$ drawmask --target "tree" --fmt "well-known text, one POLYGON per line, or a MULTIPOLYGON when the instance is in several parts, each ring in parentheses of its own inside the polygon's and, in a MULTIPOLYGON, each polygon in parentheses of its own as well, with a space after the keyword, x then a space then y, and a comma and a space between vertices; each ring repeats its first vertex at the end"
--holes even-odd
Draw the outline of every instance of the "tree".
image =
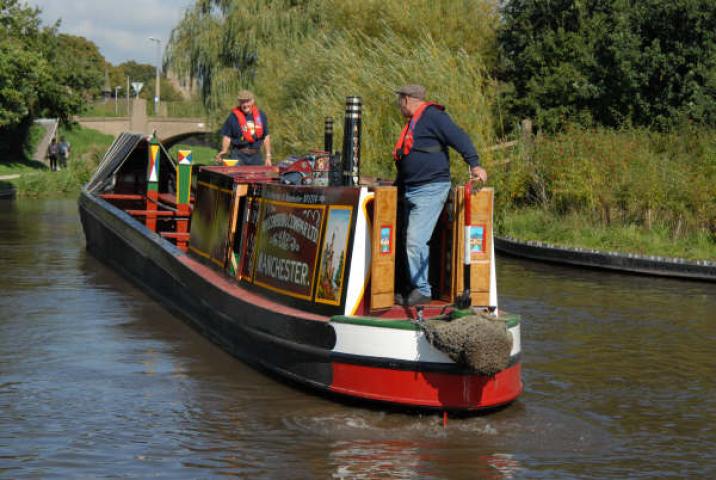
POLYGON ((83 37, 61 34, 54 37, 48 48, 48 57, 53 78, 41 98, 46 116, 56 116, 66 121, 71 114, 79 113, 86 103, 90 101, 99 94, 103 81, 105 60, 94 43, 83 37))
POLYGON ((17 0, 0 1, 0 111, 0 128, 13 128, 25 122, 27 118, 43 115, 60 118, 65 121, 72 115, 80 112, 85 102, 98 92, 101 84, 104 59, 95 44, 81 37, 57 33, 59 22, 50 27, 42 27, 39 17, 40 9, 28 7, 17 0))
MULTIPOLYGON (((162 102, 167 102, 180 101, 185 100, 183 96, 165 76, 160 76, 160 93, 162 102)), ((154 77, 146 83, 144 88, 140 94, 140 97, 153 101, 155 90, 155 85, 156 81, 154 77)))
MULTIPOLYGON (((128 75, 131 82, 142 82, 144 85, 138 97, 153 101, 155 89, 156 66, 148 64, 141 64, 134 61, 128 61, 112 68, 110 73, 111 85, 125 85, 128 75)), ((161 101, 174 101, 184 99, 181 95, 167 79, 165 75, 161 74, 160 79, 161 101)))
POLYGON ((634 125, 666 129, 685 119, 716 126, 716 11, 711 0, 645 0, 638 2, 622 0, 511 0, 503 5, 503 22, 499 38, 501 53, 500 77, 507 85, 504 102, 513 124, 521 117, 532 117, 540 128, 556 131, 567 122, 614 127, 634 125))
POLYGON ((24 118, 30 116, 38 107, 42 91, 50 81, 49 65, 40 48, 44 32, 40 28, 39 9, 27 7, 15 0, 0 2, 0 128, 13 127, 20 124, 24 118))
POLYGON ((36 109, 38 105, 41 87, 49 82, 49 70, 47 62, 40 54, 27 49, 22 43, 10 38, 0 38, 0 129, 18 125, 36 109))

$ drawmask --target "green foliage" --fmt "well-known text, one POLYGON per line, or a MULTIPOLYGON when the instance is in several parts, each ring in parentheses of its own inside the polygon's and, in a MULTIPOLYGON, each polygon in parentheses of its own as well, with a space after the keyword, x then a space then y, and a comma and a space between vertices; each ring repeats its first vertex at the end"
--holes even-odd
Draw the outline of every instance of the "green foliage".
POLYGON ((126 98, 121 96, 121 92, 117 99, 113 98, 109 98, 104 100, 98 100, 88 105, 82 114, 83 117, 126 117, 128 114, 128 110, 126 98))
POLYGON ((12 180, 19 196, 43 197, 76 194, 89 179, 96 169, 107 148, 112 144, 113 137, 94 130, 76 127, 69 129, 62 129, 57 135, 65 137, 70 143, 72 149, 67 168, 57 172, 51 172, 42 165, 38 168, 37 162, 17 162, 7 165, 5 171, 7 173, 20 173, 20 177, 12 180))
POLYGON ((84 159, 70 159, 68 162, 68 167, 58 172, 52 172, 48 170, 24 174, 13 182, 16 188, 18 196, 41 197, 48 197, 75 194, 79 192, 82 185, 88 181, 97 165, 84 159))
MULTIPOLYGON (((108 77, 109 77, 108 84, 104 86, 113 96, 115 87, 121 87, 118 94, 122 98, 126 97, 127 79, 131 82, 141 82, 144 84, 138 97, 146 99, 152 102, 155 94, 156 72, 156 65, 142 64, 132 61, 128 61, 115 66, 107 65, 108 77)), ((180 101, 184 99, 181 94, 162 72, 160 72, 160 91, 161 101, 180 101)), ((130 93, 133 98, 135 95, 133 89, 130 93)))
POLYGON ((433 99, 446 104, 448 111, 478 144, 491 143, 493 137, 490 113, 494 87, 486 75, 486 65, 494 61, 497 7, 495 2, 454 0, 439 2, 420 0, 407 4, 398 1, 282 0, 217 1, 196 1, 173 32, 167 55, 169 65, 180 75, 189 75, 200 80, 204 100, 216 124, 223 123, 239 89, 248 87, 256 90, 259 105, 268 112, 272 135, 272 143, 278 155, 307 151, 322 145, 324 118, 332 115, 336 120, 336 143, 340 144, 345 96, 360 95, 364 103, 364 171, 368 174, 391 176, 393 167, 389 154, 403 122, 395 105, 393 91, 402 83, 423 82, 433 99))
POLYGON ((501 51, 501 79, 511 84, 505 91, 503 106, 509 113, 506 123, 513 124, 523 117, 534 118, 537 126, 548 131, 557 131, 571 121, 586 126, 598 125, 616 127, 632 125, 669 129, 687 120, 714 126, 716 122, 716 11, 711 0, 647 0, 636 2, 617 0, 558 0, 554 1, 514 0, 505 3, 503 10, 503 27, 499 36, 501 51))
POLYGON ((166 106, 167 116, 170 117, 182 117, 186 118, 191 117, 200 118, 204 118, 207 113, 201 100, 183 100, 181 101, 165 101, 164 104, 166 106))
POLYGON ((147 83, 155 78, 156 66, 147 64, 141 64, 134 61, 127 61, 115 66, 111 67, 109 71, 110 83, 110 88, 112 89, 116 86, 122 86, 124 89, 126 85, 126 77, 129 76, 131 82, 142 82, 145 84, 143 90, 146 89, 147 83))
POLYGON ((80 113, 84 103, 98 91, 100 85, 104 60, 95 45, 82 37, 57 34, 58 23, 51 27, 41 27, 38 9, 29 7, 17 0, 8 0, 0 3, 0 128, 8 132, 20 127, 23 122, 38 116, 58 117, 66 122, 72 114, 80 113))
POLYGON ((53 38, 48 55, 54 80, 44 97, 44 104, 47 116, 57 116, 66 122, 70 114, 79 113, 88 101, 99 94, 103 79, 105 61, 98 48, 94 43, 82 37, 61 34, 53 38))
POLYGON ((214 165, 214 159, 219 149, 203 146, 180 144, 176 144, 170 149, 169 153, 176 159, 178 156, 178 150, 192 150, 192 157, 193 165, 214 165))
MULTIPOLYGON (((450 115, 473 137, 497 191, 497 219, 505 226, 515 210, 535 207, 555 219, 580 218, 595 231, 622 229, 667 237, 673 242, 694 238, 713 243, 716 232, 716 139, 714 130, 699 130, 688 123, 714 125, 716 79, 714 10, 708 0, 647 0, 638 3, 619 0, 512 0, 504 3, 501 15, 494 0, 412 1, 380 0, 197 0, 171 35, 166 61, 177 74, 199 80, 203 100, 216 127, 224 121, 239 89, 250 88, 257 94, 259 106, 268 113, 275 157, 321 148, 325 116, 335 117, 335 144, 340 145, 345 96, 360 95, 364 104, 363 173, 392 178, 394 169, 390 154, 403 122, 394 103, 393 90, 402 83, 424 83, 432 100, 445 104, 450 115), (488 150, 505 127, 526 116, 532 117, 544 134, 511 150, 488 150), (672 128, 674 133, 654 133, 645 127, 672 128), (503 84, 492 77, 499 71, 503 84)), ((452 174, 460 181, 466 169, 453 154, 452 174)))
MULTIPOLYGON (((160 102, 178 102, 183 100, 183 96, 166 77, 160 77, 160 102)), ((139 96, 148 100, 148 103, 152 103, 154 98, 156 79, 152 77, 145 85, 139 96)))
POLYGON ((42 39, 45 34, 40 27, 39 10, 28 7, 16 0, 10 0, 0 3, 0 130, 17 126, 37 109, 43 89, 51 80, 49 65, 40 48, 43 43, 42 39))
POLYGON ((668 231, 675 241, 689 235, 699 235, 716 240, 716 131, 685 128, 665 135, 642 129, 615 130, 568 127, 565 132, 552 137, 538 136, 532 145, 510 153, 495 163, 503 167, 492 170, 492 180, 496 187, 499 222, 509 222, 510 212, 516 208, 536 207, 557 217, 579 216, 587 223, 597 226, 614 227, 636 226, 647 231, 668 231))
POLYGON ((85 128, 78 126, 72 126, 74 127, 61 129, 58 133, 58 138, 63 135, 71 145, 72 149, 72 156, 76 158, 86 158, 93 161, 99 161, 104 153, 114 140, 114 136, 105 134, 93 129, 85 128))
POLYGON ((32 51, 15 39, 0 35, 0 129, 17 126, 37 108, 39 102, 40 92, 44 85, 49 82, 49 67, 41 54, 32 51))
POLYGON ((577 246, 607 251, 629 252, 642 255, 666 256, 693 259, 706 259, 713 260, 716 256, 716 244, 706 231, 688 232, 675 239, 672 230, 663 225, 656 225, 651 230, 635 224, 606 226, 593 223, 580 214, 556 215, 542 209, 526 208, 510 210, 500 226, 500 234, 520 239, 544 242, 565 246, 577 246))
MULTIPOLYGON (((334 116, 336 144, 341 145, 343 113, 346 95, 360 93, 366 118, 363 124, 363 170, 365 174, 391 178, 394 174, 393 160, 390 153, 404 123, 396 107, 394 91, 398 85, 410 82, 423 83, 434 100, 447 106, 448 112, 471 136, 478 145, 489 143, 493 137, 490 103, 493 90, 479 59, 464 52, 446 55, 444 46, 428 38, 416 43, 393 35, 369 37, 359 33, 346 34, 339 38, 315 37, 305 44, 307 53, 295 59, 287 59, 282 55, 264 57, 270 71, 279 72, 256 87, 258 93, 264 98, 273 123, 271 129, 282 133, 273 143, 278 151, 300 152, 321 146, 325 116, 334 116), (304 63, 315 67, 305 68, 304 63)), ((458 156, 453 155, 453 173, 458 176, 466 172, 466 167, 458 156)))

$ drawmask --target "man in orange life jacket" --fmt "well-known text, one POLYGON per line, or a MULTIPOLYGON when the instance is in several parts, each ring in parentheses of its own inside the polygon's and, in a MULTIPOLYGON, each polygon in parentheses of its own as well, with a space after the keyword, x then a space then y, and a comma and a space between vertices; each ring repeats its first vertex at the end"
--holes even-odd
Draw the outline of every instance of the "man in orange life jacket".
POLYGON ((271 165, 271 148, 268 123, 265 113, 256 107, 253 92, 243 89, 237 96, 238 107, 234 108, 226 120, 221 131, 223 137, 221 150, 217 154, 215 160, 219 164, 226 155, 231 159, 238 159, 241 165, 271 165), (263 144, 265 157, 263 160, 260 151, 263 144))
POLYGON ((396 92, 401 113, 408 120, 397 142, 393 153, 398 173, 396 183, 403 197, 405 230, 405 250, 411 290, 396 295, 396 302, 405 306, 430 302, 433 296, 428 278, 429 260, 429 241, 448 195, 451 186, 448 147, 456 149, 470 167, 470 176, 484 182, 487 178, 487 172, 480 166, 478 153, 468 135, 452 121, 443 106, 425 101, 425 89, 420 85, 405 85, 396 92))

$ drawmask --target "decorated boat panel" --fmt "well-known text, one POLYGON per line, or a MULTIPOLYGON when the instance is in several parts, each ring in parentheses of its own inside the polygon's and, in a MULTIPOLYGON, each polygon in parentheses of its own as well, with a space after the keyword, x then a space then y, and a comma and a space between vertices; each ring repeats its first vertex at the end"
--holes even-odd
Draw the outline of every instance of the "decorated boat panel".
MULTIPOLYGON (((352 260, 355 254, 363 260, 365 247, 361 242, 361 252, 354 250, 356 226, 359 222, 361 198, 366 196, 366 189, 358 187, 301 187, 272 184, 255 184, 250 186, 246 197, 247 215, 242 227, 241 242, 246 248, 237 250, 242 261, 240 279, 242 283, 262 288, 286 298, 287 303, 302 305, 327 314, 344 313, 349 290, 348 278, 354 276, 352 260)), ((365 273, 356 272, 365 280, 365 273)))

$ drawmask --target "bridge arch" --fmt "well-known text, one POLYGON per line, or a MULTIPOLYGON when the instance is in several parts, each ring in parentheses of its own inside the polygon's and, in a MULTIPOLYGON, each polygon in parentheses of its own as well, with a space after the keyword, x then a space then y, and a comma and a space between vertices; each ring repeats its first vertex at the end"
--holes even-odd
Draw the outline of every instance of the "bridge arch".
POLYGON ((196 131, 187 131, 166 137, 161 135, 161 132, 157 132, 160 142, 168 149, 172 148, 175 144, 181 143, 188 138, 197 137, 203 137, 207 141, 218 144, 218 132, 196 131))
POLYGON ((116 137, 125 132, 143 133, 149 135, 156 130, 158 138, 175 143, 184 139, 201 134, 214 134, 204 119, 200 118, 151 117, 144 122, 131 122, 128 117, 76 117, 75 119, 82 127, 96 130, 116 137))

